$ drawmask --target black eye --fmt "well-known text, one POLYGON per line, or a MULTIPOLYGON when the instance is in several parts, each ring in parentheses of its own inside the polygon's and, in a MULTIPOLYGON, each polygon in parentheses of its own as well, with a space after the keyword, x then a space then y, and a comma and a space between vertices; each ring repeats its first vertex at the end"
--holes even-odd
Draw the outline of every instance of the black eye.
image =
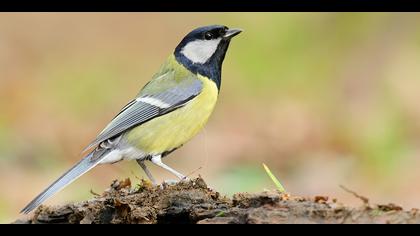
POLYGON ((213 34, 210 32, 206 32, 204 36, 205 39, 207 40, 211 40, 213 38, 213 34))

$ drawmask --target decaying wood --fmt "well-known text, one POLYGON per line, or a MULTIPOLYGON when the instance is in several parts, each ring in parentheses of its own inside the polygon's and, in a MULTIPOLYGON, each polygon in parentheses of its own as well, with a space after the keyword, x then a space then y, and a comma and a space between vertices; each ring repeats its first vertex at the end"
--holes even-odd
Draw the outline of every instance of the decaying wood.
POLYGON ((114 181, 109 188, 102 194, 84 202, 54 207, 42 206, 36 210, 33 216, 28 219, 19 220, 13 223, 25 223, 40 224, 51 223, 98 224, 113 223, 118 224, 122 223, 133 224, 166 224, 170 223, 203 224, 219 223, 224 224, 229 223, 238 224, 285 223, 420 223, 420 215, 416 209, 405 211, 400 207, 394 204, 370 206, 368 202, 359 208, 349 208, 339 203, 335 199, 331 201, 326 196, 318 196, 311 198, 293 197, 273 191, 252 194, 248 193, 239 193, 230 198, 222 196, 217 192, 208 188, 203 179, 199 178, 186 182, 181 182, 172 186, 166 185, 155 187, 143 180, 139 186, 132 187, 130 180, 114 181))

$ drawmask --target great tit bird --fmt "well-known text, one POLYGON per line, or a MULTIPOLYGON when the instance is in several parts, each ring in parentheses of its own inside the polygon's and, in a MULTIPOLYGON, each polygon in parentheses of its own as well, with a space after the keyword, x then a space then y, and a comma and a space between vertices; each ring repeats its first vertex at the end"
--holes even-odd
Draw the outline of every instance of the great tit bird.
POLYGON ((50 197, 99 164, 114 163, 124 160, 136 160, 150 180, 156 185, 155 179, 145 165, 145 161, 150 161, 154 164, 172 173, 182 180, 186 177, 163 163, 161 159, 183 145, 198 133, 206 123, 216 104, 221 84, 221 71, 224 58, 232 38, 240 33, 241 29, 233 29, 220 25, 212 25, 195 29, 186 35, 154 76, 141 90, 135 98, 126 105, 85 149, 84 152, 91 150, 85 157, 48 187, 24 208, 21 212, 26 214, 32 211, 50 197))

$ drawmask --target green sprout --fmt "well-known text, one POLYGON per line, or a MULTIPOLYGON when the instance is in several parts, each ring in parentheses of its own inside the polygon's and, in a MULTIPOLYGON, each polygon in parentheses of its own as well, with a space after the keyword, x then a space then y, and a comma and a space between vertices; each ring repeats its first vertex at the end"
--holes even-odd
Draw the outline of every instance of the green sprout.
POLYGON ((285 193, 286 191, 283 186, 280 182, 272 173, 268 167, 263 163, 263 166, 266 172, 271 179, 274 183, 280 193, 285 193))
POLYGON ((216 217, 224 217, 225 215, 225 211, 221 211, 214 216, 216 217))

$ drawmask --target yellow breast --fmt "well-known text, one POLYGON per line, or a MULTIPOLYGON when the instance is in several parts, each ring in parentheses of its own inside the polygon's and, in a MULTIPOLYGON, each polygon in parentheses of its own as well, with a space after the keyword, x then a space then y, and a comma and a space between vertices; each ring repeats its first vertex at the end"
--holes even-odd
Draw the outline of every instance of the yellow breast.
POLYGON ((207 122, 213 110, 217 100, 218 94, 218 90, 216 84, 212 81, 200 75, 198 77, 203 83, 203 88, 200 94, 181 108, 162 116, 153 119, 135 128, 131 131, 127 133, 127 138, 132 145, 146 153, 153 155, 154 154, 158 154, 175 149, 187 142, 199 132, 207 122))

